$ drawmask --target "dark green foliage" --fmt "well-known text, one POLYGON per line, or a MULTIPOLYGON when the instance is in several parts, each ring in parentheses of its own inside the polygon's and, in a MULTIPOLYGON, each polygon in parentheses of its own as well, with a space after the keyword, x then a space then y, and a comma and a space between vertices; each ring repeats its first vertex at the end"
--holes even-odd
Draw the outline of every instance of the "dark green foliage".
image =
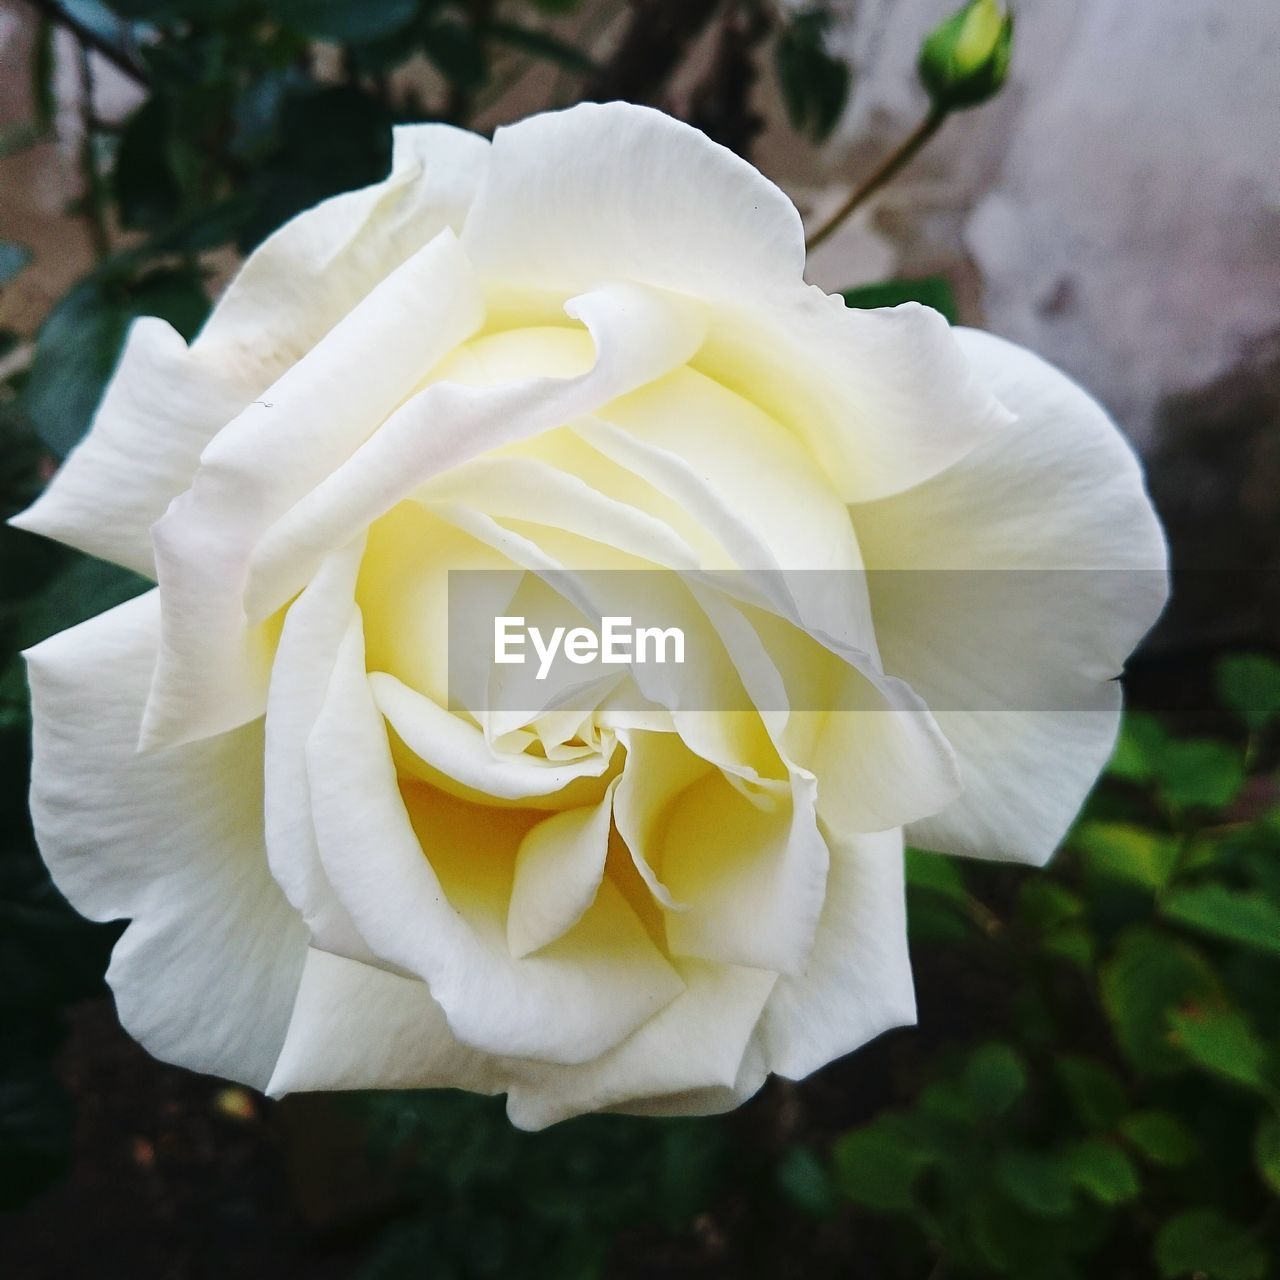
POLYGON ((583 1117, 533 1135, 513 1130, 500 1101, 450 1093, 364 1095, 357 1104, 370 1122, 375 1150, 390 1160, 413 1153, 405 1185, 423 1207, 387 1233, 360 1275, 362 1280, 381 1280, 420 1274, 441 1280, 518 1275, 533 1280, 602 1277, 611 1244, 618 1231, 634 1225, 656 1225, 675 1231, 685 1228, 723 1174, 724 1130, 716 1118, 660 1121, 608 1116, 583 1117))
MULTIPOLYGON (((1280 1189, 1280 825, 1273 774, 1277 744, 1265 736, 1275 717, 1242 713, 1264 704, 1270 661, 1223 661, 1215 682, 1226 703, 1254 733, 1248 754, 1261 774, 1252 785, 1272 806, 1232 811, 1246 778, 1244 743, 1179 736, 1149 716, 1129 716, 1106 782, 1049 870, 1021 885, 1010 910, 1003 871, 913 851, 907 863, 911 918, 935 919, 942 904, 952 918, 978 927, 925 935, 972 966, 987 952, 1015 985, 1006 1041, 924 1061, 924 1086, 831 1144, 830 1167, 837 1190, 862 1212, 899 1219, 925 1234, 950 1277, 1085 1277, 1126 1274, 1252 1280, 1275 1274, 1280 1247, 1274 1203, 1280 1189)), ((885 1277, 914 1275, 906 1262, 885 1277)))
MULTIPOLYGON (((102 991, 102 974, 118 928, 87 923, 72 911, 53 885, 36 851, 27 812, 30 730, 25 681, 17 650, 135 593, 140 584, 134 575, 75 556, 0 524, 0 898, 0 1211, 19 1205, 61 1173, 68 1157, 71 1123, 70 1108, 50 1062, 61 1037, 61 1010, 67 1003, 102 991)), ((15 407, 16 386, 0 384, 0 517, 6 518, 23 507, 39 492, 41 447, 15 407)))
POLYGON ((796 13, 782 30, 775 45, 775 68, 791 126, 816 141, 826 140, 838 122, 848 98, 853 76, 848 64, 827 51, 826 37, 833 18, 824 5, 796 13))

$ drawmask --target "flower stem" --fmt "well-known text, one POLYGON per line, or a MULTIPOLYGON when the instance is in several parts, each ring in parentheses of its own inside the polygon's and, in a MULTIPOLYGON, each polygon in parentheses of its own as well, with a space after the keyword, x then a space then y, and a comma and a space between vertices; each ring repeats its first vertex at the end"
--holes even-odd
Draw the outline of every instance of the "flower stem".
POLYGON ((811 251, 827 239, 849 215, 905 167, 938 131, 946 119, 948 112, 932 108, 915 128, 845 200, 836 210, 807 237, 806 249, 811 251))

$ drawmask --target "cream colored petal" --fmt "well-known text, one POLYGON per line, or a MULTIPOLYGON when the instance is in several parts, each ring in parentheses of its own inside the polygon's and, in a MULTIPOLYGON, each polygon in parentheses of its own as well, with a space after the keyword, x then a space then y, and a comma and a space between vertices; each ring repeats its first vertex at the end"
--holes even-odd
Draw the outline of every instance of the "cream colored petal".
POLYGON ((769 972, 683 960, 677 965, 685 984, 684 992, 615 1049, 595 1061, 572 1067, 550 1068, 526 1063, 510 1082, 507 1111, 513 1123, 524 1129, 539 1129, 579 1113, 607 1109, 679 1114, 725 1109, 746 1099, 764 1080, 751 1040, 776 978, 769 972))
POLYGON ((915 1006, 906 932, 902 834, 900 830, 829 841, 831 853, 825 900, 812 953, 803 972, 780 977, 762 1017, 760 1032, 769 1070, 798 1080, 891 1028, 915 1022, 915 1006))
POLYGON ((365 961, 373 959, 346 911, 337 899, 320 862, 311 814, 311 796, 306 764, 306 743, 322 706, 343 637, 357 615, 353 592, 365 542, 361 539, 331 556, 288 611, 272 670, 265 724, 264 806, 266 846, 273 875, 311 930, 313 946, 365 961))
MULTIPOLYGON (((244 601, 250 556, 265 530, 345 460, 386 418, 435 362, 481 322, 481 302, 467 264, 452 234, 446 231, 385 279, 310 351, 208 446, 192 488, 172 505, 153 530, 163 607, 162 646, 144 725, 145 746, 175 745, 229 729, 263 713, 273 644, 262 617, 246 620, 244 601)), ((363 526, 325 549, 336 550, 363 532, 363 526)), ((268 614, 307 583, 310 572, 268 614)))
POLYGON ((266 1091, 275 1098, 293 1092, 363 1089, 406 1089, 458 1087, 477 1093, 501 1092, 505 1079, 504 1062, 461 1045, 451 1032, 442 1011, 423 982, 314 948, 307 951, 297 998, 279 1059, 266 1091))
POLYGON ((306 949, 307 930, 270 875, 262 833, 262 726, 256 723, 217 738, 153 755, 139 755, 134 748, 158 641, 158 604, 154 591, 43 642, 28 653, 34 716, 32 814, 39 847, 61 891, 81 913, 98 920, 129 918, 132 922, 116 946, 107 975, 122 1023, 153 1054, 166 1061, 264 1087, 283 1043, 306 949))
POLYGON ((596 900, 604 873, 609 840, 615 782, 610 783, 603 798, 595 806, 572 808, 543 819, 526 833, 517 852, 507 920, 507 941, 513 956, 520 958, 554 942, 571 929, 596 900))
POLYGON ((32 506, 10 521, 17 527, 50 537, 154 579, 156 571, 150 531, 174 498, 191 486, 201 452, 216 432, 241 413, 256 393, 255 387, 193 352, 166 322, 148 316, 132 323, 119 361, 87 436, 70 454, 50 484, 32 506))
POLYGON ((1120 691, 1114 680, 1129 653, 1158 615, 1167 593, 1165 544, 1132 452, 1100 406, 1070 380, 1026 351, 988 335, 962 330, 958 339, 975 369, 1018 415, 1017 426, 919 489, 852 511, 872 576, 877 628, 887 669, 907 679, 929 702, 958 757, 965 792, 943 812, 911 826, 908 837, 917 844, 961 853, 1040 863, 1050 857, 1111 751, 1119 717, 1120 691))
POLYGON ((545 377, 479 388, 452 380, 436 381, 411 398, 358 450, 274 525, 255 552, 247 603, 251 616, 265 617, 303 584, 324 552, 344 543, 432 478, 488 452, 568 423, 685 362, 703 341, 704 325, 700 310, 684 300, 632 285, 605 284, 565 304, 567 313, 584 324, 595 344, 596 360, 586 372, 570 378, 545 377))
POLYGON ((804 266, 803 231, 798 213, 787 196, 749 164, 697 131, 656 110, 619 103, 578 105, 566 111, 538 115, 496 131, 488 172, 478 191, 463 235, 467 248, 483 275, 502 286, 569 292, 590 288, 603 279, 627 279, 702 296, 734 296, 755 283, 800 279, 804 266))
POLYGON ((732 787, 722 774, 714 773, 687 788, 668 809, 661 839, 660 865, 671 894, 688 908, 666 919, 667 946, 673 955, 794 974, 806 971, 825 894, 829 853, 816 821, 816 785, 812 776, 796 772, 789 785, 777 783, 749 797, 732 787))
POLYGON ((608 882, 576 927, 535 955, 513 959, 506 940, 506 916, 516 849, 538 814, 471 805, 415 783, 398 786, 382 719, 368 687, 359 630, 349 631, 307 751, 318 844, 326 873, 363 937, 384 962, 421 977, 445 1012, 455 1037, 482 1052, 565 1063, 588 1061, 613 1046, 671 1001, 681 989, 680 978, 655 948, 634 912, 608 882))
POLYGON ((329 199, 291 219, 259 246, 232 280, 194 344, 195 353, 252 386, 254 396, 272 384, 305 355, 383 280, 447 227, 460 235, 476 188, 487 166, 490 145, 481 136, 443 124, 401 126, 394 131, 392 174, 383 182, 329 199))

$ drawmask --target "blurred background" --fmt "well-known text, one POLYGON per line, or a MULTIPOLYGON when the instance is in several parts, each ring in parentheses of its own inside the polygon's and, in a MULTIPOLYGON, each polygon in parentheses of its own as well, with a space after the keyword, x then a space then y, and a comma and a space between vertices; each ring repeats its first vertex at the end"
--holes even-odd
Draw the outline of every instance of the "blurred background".
MULTIPOLYGON (((736 1115, 675 1123, 592 1116, 535 1136, 512 1132, 497 1101, 446 1094, 287 1098, 283 1103, 153 1062, 121 1032, 100 976, 117 929, 80 922, 45 878, 25 817, 28 720, 19 648, 141 590, 141 581, 4 528, 0 534, 0 1258, 16 1277, 385 1277, 759 1277, 1265 1280, 1280 1273, 1280 196, 1280 10, 1273 0, 1023 0, 1004 87, 944 127, 812 252, 809 278, 860 306, 917 298, 1024 344, 1068 370, 1107 405, 1144 457, 1177 566, 1175 604, 1132 666, 1125 734, 1107 775, 1048 873, 909 856, 909 910, 922 1020, 798 1085, 775 1081, 736 1115)), ((0 487, 6 515, 26 504, 85 430, 132 317, 161 314, 189 337, 242 255, 297 210, 386 173, 391 123, 440 118, 485 131, 535 110, 587 99, 647 102, 698 125, 784 186, 815 229, 918 128, 930 105, 916 69, 921 44, 960 0, 0 0, 0 487)))

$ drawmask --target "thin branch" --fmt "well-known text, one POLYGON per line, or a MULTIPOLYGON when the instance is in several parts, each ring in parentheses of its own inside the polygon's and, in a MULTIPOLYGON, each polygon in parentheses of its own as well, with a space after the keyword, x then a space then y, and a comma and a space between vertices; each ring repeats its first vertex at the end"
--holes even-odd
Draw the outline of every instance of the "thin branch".
POLYGON ((52 22, 71 32, 81 45, 91 49, 140 86, 147 89, 151 88, 151 77, 143 66, 125 50, 106 39, 91 27, 65 10, 56 0, 27 0, 33 8, 52 22))
POLYGON ((85 185, 83 204, 95 255, 100 259, 106 257, 110 250, 105 191, 96 156, 97 121, 93 102, 94 82, 89 50, 83 43, 76 45, 80 76, 80 109, 82 134, 80 152, 81 169, 85 185))
POLYGON ((580 93, 581 100, 601 102, 619 100, 650 105, 680 65, 689 47, 709 25, 720 6, 721 0, 632 0, 632 16, 613 55, 591 78, 580 93))
POLYGON ((901 171, 918 153, 938 131, 947 118, 947 112, 931 110, 917 126, 845 200, 838 209, 814 230, 806 239, 806 249, 811 251, 826 240, 852 212, 901 171))

